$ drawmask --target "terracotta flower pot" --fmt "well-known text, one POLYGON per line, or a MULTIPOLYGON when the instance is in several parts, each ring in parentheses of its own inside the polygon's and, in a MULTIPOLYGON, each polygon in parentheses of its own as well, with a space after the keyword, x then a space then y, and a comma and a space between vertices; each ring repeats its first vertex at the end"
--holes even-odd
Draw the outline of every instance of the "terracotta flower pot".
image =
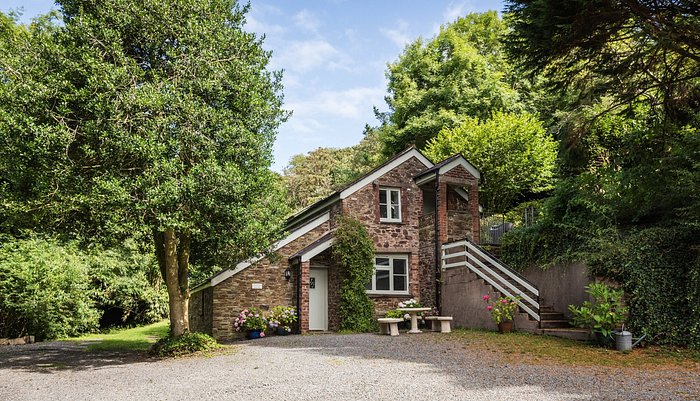
POLYGON ((503 321, 498 324, 498 329, 499 333, 508 333, 512 332, 513 328, 513 321, 503 321))

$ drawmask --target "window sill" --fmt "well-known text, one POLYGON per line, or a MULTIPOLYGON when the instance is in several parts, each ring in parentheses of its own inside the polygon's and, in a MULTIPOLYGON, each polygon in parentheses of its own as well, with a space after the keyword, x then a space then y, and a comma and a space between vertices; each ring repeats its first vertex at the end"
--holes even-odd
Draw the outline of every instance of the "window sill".
POLYGON ((380 219, 380 223, 385 224, 404 224, 404 222, 400 220, 384 220, 380 219))
POLYGON ((408 292, 373 292, 367 291, 368 296, 371 298, 393 297, 409 297, 412 295, 408 292))

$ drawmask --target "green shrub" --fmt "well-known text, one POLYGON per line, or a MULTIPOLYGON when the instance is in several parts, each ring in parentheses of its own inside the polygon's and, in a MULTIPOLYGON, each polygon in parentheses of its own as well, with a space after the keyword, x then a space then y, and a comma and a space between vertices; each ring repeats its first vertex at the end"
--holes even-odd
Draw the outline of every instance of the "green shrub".
POLYGON ((335 235, 334 256, 338 260, 343 276, 340 291, 340 306, 341 330, 360 332, 370 332, 376 330, 376 324, 374 320, 374 305, 366 292, 365 286, 371 279, 374 272, 374 256, 375 250, 372 240, 363 225, 356 220, 341 216, 335 235))
POLYGON ((123 246, 108 250, 96 249, 89 252, 89 272, 93 298, 101 314, 100 327, 105 328, 115 326, 131 326, 148 324, 156 322, 166 317, 168 312, 168 300, 165 286, 158 285, 160 274, 155 258, 152 254, 145 254, 138 251, 133 243, 128 242, 123 246))
POLYGON ((175 337, 168 336, 158 341, 150 348, 149 353, 154 356, 164 357, 171 356, 179 356, 201 351, 215 350, 221 347, 213 337, 203 333, 186 333, 181 336, 175 337))
POLYGON ((576 326, 589 329, 595 333, 599 333, 605 338, 612 338, 612 332, 624 322, 628 313, 627 308, 623 306, 623 298, 624 292, 621 290, 616 290, 603 283, 592 283, 586 286, 586 292, 593 298, 593 302, 585 301, 581 306, 569 305, 568 308, 572 315, 572 323, 576 326))
POLYGON ((700 349, 700 259, 697 248, 693 246, 700 237, 700 229, 679 226, 662 228, 658 227, 635 231, 620 239, 604 244, 600 244, 597 252, 591 253, 587 261, 594 274, 609 277, 621 284, 623 289, 629 298, 629 315, 626 326, 635 334, 647 333, 656 343, 687 346, 700 349))
POLYGON ((402 319, 406 318, 403 316, 407 313, 405 312, 397 310, 399 309, 394 309, 386 312, 385 315, 386 318, 398 318, 402 319))
POLYGON ((52 240, 34 239, 12 240, 0 245, 0 337, 16 337, 26 335, 34 335, 40 340, 72 336, 96 330, 98 326, 99 313, 95 310, 89 284, 88 264, 84 255, 71 245, 63 246, 52 240))
POLYGON ((36 238, 20 239, 4 236, 0 251, 0 337, 13 337, 30 334, 42 339, 74 336, 113 326, 131 326, 156 322, 167 316, 167 294, 164 287, 159 289, 152 282, 160 276, 152 256, 143 254, 131 243, 109 250, 97 248, 86 251, 79 248, 77 243, 61 243, 57 240, 36 238))

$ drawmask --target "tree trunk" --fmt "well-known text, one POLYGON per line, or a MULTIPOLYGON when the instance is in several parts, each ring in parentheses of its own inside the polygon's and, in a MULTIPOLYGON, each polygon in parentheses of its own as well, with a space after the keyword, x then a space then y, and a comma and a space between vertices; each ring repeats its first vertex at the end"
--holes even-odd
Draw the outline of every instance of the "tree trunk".
POLYGON ((179 232, 179 238, 174 228, 168 228, 163 232, 154 232, 154 239, 158 263, 169 295, 169 309, 171 336, 179 336, 189 331, 189 323, 188 308, 190 294, 189 289, 188 277, 190 246, 190 238, 187 232, 179 232))

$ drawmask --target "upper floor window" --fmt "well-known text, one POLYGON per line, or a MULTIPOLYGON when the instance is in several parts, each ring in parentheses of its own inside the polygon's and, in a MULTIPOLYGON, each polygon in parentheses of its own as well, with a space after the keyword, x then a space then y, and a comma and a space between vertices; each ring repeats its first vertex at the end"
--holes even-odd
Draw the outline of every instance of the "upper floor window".
POLYGON ((375 260, 375 272, 370 282, 366 286, 367 293, 382 294, 408 294, 408 255, 376 255, 375 260))
POLYGON ((381 222, 401 222, 401 210, 400 189, 396 188, 379 188, 379 197, 380 219, 381 222))

